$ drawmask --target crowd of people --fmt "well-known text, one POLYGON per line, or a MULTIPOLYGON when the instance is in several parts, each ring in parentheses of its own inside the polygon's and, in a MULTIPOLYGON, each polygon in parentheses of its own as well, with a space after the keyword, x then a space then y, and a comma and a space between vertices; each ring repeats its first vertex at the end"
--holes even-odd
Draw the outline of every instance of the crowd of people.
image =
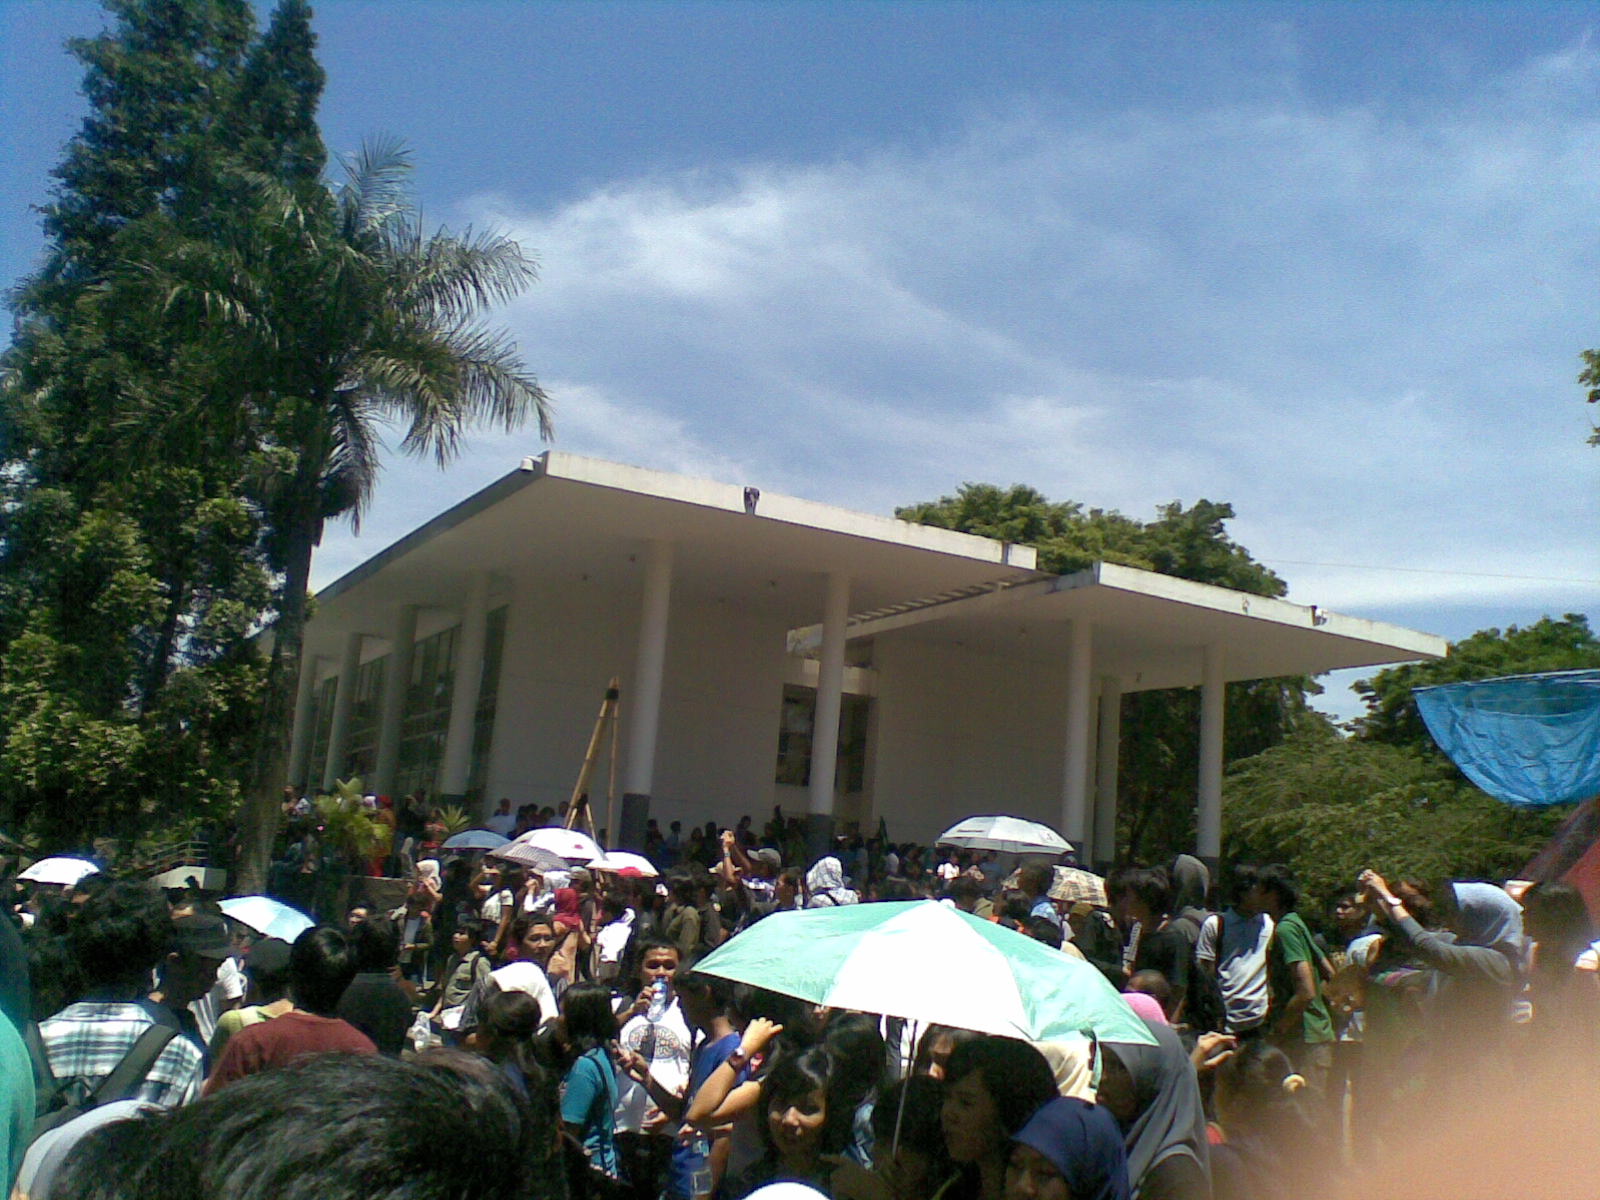
MULTIPOLYGON (((651 829, 646 851, 658 873, 527 869, 476 854, 417 858, 398 908, 355 907, 285 943, 223 918, 213 900, 95 873, 74 886, 23 891, 1 931, 0 1070, 9 1088, 1 1158, 22 1198, 469 1197, 497 1200, 1304 1200, 1370 1193, 1376 1180, 1414 1196, 1595 1195, 1586 1158, 1600 1105, 1600 945, 1581 896, 1567 885, 1391 880, 1369 870, 1338 896, 1305 898, 1285 867, 1232 864, 1218 887, 1198 859, 1117 870, 1103 881, 1066 863, 852 837, 808 862, 801 825, 776 813, 766 828, 651 829), (783 911, 924 898, 1009 927, 1099 969, 1150 1033, 1148 1045, 1101 1040, 1089 1031, 1037 1044, 878 1014, 827 1010, 698 968, 725 941, 783 911)), ((505 809, 510 826, 559 816, 505 809)))

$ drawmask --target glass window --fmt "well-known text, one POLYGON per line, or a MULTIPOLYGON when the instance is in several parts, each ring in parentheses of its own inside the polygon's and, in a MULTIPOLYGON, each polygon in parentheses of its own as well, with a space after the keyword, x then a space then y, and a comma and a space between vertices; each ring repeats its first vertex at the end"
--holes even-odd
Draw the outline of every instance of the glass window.
MULTIPOLYGON (((816 688, 785 684, 780 715, 779 740, 775 780, 779 785, 808 786, 815 731, 816 688)), ((866 755, 871 699, 865 696, 847 694, 842 697, 837 753, 836 790, 847 794, 864 791, 866 755)))

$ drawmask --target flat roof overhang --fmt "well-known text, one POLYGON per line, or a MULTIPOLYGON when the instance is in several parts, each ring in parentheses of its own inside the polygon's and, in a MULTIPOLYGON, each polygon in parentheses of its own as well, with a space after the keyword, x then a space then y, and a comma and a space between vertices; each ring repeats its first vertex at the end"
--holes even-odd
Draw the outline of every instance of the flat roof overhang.
POLYGON ((998 581, 1027 581, 1038 577, 1034 548, 767 493, 746 512, 745 488, 550 451, 508 474, 407 535, 321 590, 309 635, 326 654, 345 631, 388 636, 387 613, 400 603, 457 609, 466 575, 480 569, 514 583, 520 577, 581 582, 633 596, 641 585, 644 549, 654 539, 674 545, 673 603, 728 603, 767 615, 786 630, 820 615, 825 574, 840 570, 851 577, 852 607, 872 608, 998 581))
POLYGON ((637 595, 646 545, 657 538, 674 544, 673 604, 732 604, 764 616, 788 632, 791 653, 814 653, 825 574, 841 571, 851 578, 851 637, 903 638, 1004 657, 1066 661, 1073 619, 1092 623, 1094 673, 1119 677, 1126 692, 1199 684, 1205 646, 1219 646, 1227 680, 1306 674, 1440 657, 1448 650, 1443 638, 1403 628, 1104 562, 1067 577, 1038 572, 1033 548, 763 492, 747 513, 745 488, 549 451, 435 518, 320 591, 307 647, 327 655, 347 631, 387 637, 390 612, 399 604, 458 609, 466 576, 477 569, 507 580, 572 581, 637 595))

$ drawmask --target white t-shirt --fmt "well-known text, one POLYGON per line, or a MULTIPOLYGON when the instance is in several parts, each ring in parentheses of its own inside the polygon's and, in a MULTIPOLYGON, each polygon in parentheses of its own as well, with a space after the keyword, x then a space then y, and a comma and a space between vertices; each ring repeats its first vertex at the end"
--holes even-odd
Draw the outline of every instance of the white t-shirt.
MULTIPOLYGON (((622 1028, 618 1040, 622 1048, 638 1054, 648 1062, 650 1075, 668 1091, 681 1097, 687 1086, 690 1075, 691 1032, 675 996, 659 1022, 650 1022, 645 1014, 634 1016, 622 1028)), ((618 1071, 618 1103, 615 1111, 618 1132, 638 1133, 643 1130, 647 1113, 653 1106, 646 1088, 618 1071)), ((631 998, 624 996, 621 1005, 631 1004, 631 998)))
POLYGON ((1247 1030, 1260 1024, 1267 1014, 1269 1003, 1267 956, 1274 926, 1272 919, 1262 913, 1248 919, 1229 909, 1221 919, 1215 914, 1208 917, 1202 926, 1195 952, 1196 961, 1213 964, 1217 967, 1219 987, 1223 997, 1228 1031, 1247 1030), (1219 956, 1217 943, 1219 922, 1222 927, 1222 948, 1219 956))
POLYGON ((513 897, 509 889, 502 889, 485 899, 480 906, 480 920, 497 923, 500 919, 505 908, 513 902, 513 897))

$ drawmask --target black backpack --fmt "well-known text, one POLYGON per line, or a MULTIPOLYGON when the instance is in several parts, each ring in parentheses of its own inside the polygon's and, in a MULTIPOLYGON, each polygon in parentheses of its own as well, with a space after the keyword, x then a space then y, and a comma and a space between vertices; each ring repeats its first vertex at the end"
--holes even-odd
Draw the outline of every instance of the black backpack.
POLYGON ((92 1090, 79 1080, 60 1081, 55 1077, 37 1023, 30 1022, 23 1032, 34 1070, 36 1093, 35 1116, 30 1142, 44 1134, 105 1103, 129 1099, 144 1080, 168 1044, 179 1033, 171 1027, 153 1024, 144 1031, 113 1070, 92 1090))
MULTIPOLYGON (((1185 937, 1190 937, 1191 953, 1189 968, 1189 982, 1184 1005, 1184 1022, 1193 1033, 1220 1033, 1226 1031, 1226 1008, 1220 985, 1220 972, 1203 969, 1195 954, 1201 930, 1191 917, 1185 915, 1173 919, 1172 924, 1184 926, 1185 937)), ((1217 951, 1220 964, 1223 935, 1225 931, 1225 917, 1217 912, 1217 951)))

